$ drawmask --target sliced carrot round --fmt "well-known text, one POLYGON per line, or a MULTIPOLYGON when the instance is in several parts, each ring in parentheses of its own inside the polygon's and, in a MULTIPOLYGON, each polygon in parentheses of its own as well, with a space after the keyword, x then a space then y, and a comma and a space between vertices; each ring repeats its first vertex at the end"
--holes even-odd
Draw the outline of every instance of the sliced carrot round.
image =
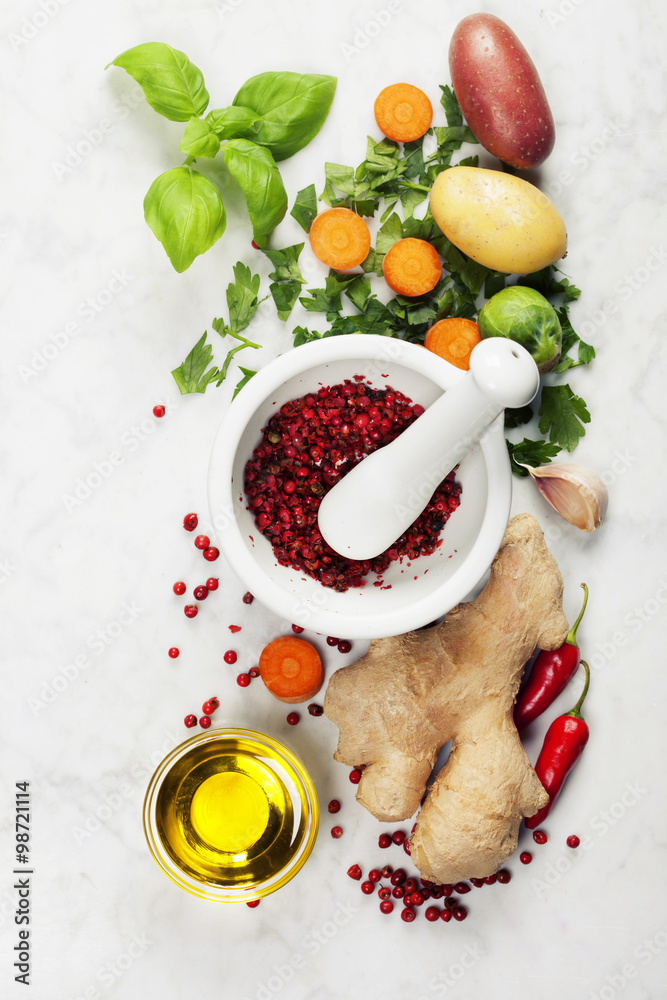
POLYGON ((440 280, 442 268, 438 254, 434 247, 426 241, 414 238, 404 238, 396 242, 389 250, 383 259, 383 274, 389 286, 398 294, 410 297, 422 295, 432 290, 440 280))
POLYGON ((324 681, 324 671, 320 657, 314 646, 306 640, 291 636, 277 638, 265 646, 259 658, 259 672, 268 690, 280 701, 291 704, 299 703, 311 699, 320 689, 324 681))
POLYGON ((385 136, 395 141, 408 142, 418 139, 426 133, 432 123, 433 111, 429 97, 419 88, 407 83, 396 83, 383 89, 375 101, 374 112, 378 126, 385 136))
POLYGON ((467 371, 470 367, 470 356, 473 349, 481 340, 477 324, 472 320, 461 317, 450 317, 437 322, 427 330, 424 342, 424 346, 456 367, 467 371))
POLYGON ((344 207, 328 209, 321 213, 314 219, 309 232, 310 243, 314 254, 321 262, 336 270, 345 270, 359 265, 369 253, 371 242, 370 231, 365 221, 353 211, 344 207))

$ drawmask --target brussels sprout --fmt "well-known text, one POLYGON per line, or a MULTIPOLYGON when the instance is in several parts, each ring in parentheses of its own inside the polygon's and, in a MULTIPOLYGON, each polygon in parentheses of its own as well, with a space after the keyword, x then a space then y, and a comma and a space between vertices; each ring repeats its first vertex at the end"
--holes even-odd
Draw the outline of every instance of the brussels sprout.
POLYGON ((487 302, 479 313, 478 324, 480 334, 483 339, 501 336, 517 342, 529 351, 541 373, 551 371, 556 365, 560 357, 562 342, 562 329, 555 310, 544 296, 532 288, 516 285, 507 287, 497 293, 487 302))

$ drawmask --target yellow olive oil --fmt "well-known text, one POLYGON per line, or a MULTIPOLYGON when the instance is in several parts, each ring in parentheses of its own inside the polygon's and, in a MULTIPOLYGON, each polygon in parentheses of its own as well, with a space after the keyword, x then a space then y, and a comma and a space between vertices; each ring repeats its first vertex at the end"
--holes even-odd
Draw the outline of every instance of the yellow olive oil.
POLYGON ((266 747, 261 751, 253 741, 238 737, 225 740, 224 745, 208 742, 197 743, 172 766, 165 776, 156 800, 156 828, 159 839, 172 860, 185 873, 198 881, 213 886, 242 888, 251 887, 270 879, 287 866, 303 844, 308 806, 303 790, 295 784, 281 761, 266 747))

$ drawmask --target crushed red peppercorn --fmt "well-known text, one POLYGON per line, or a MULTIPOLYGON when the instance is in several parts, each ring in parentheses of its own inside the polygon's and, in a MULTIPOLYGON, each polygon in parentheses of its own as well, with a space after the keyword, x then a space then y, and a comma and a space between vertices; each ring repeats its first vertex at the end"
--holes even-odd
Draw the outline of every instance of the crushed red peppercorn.
POLYGON ((390 563, 433 553, 438 543, 440 532, 452 512, 459 506, 461 489, 452 470, 438 486, 425 510, 391 548, 372 560, 354 561, 341 556, 327 545, 318 528, 317 517, 321 499, 347 472, 377 448, 391 442, 424 411, 398 391, 389 388, 377 389, 362 383, 364 376, 334 386, 323 386, 316 392, 287 402, 267 421, 262 438, 245 467, 245 493, 259 531, 269 540, 279 564, 297 569, 338 592, 364 586, 367 575, 376 574, 378 586, 390 563))

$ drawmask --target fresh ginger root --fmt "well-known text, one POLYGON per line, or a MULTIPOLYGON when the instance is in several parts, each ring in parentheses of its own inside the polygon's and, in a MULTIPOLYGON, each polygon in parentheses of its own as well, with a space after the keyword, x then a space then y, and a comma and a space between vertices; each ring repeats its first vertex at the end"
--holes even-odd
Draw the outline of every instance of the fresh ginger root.
POLYGON ((485 588, 474 601, 456 606, 439 626, 393 638, 374 640, 364 658, 332 675, 324 701, 324 712, 340 729, 336 759, 347 765, 365 765, 356 798, 379 820, 389 822, 407 819, 417 811, 441 746, 453 740, 450 756, 434 781, 410 839, 411 857, 423 877, 441 884, 491 875, 516 849, 521 818, 532 815, 549 800, 524 751, 511 715, 525 665, 536 648, 553 649, 563 644, 569 628, 562 610, 562 577, 534 517, 522 513, 511 519, 485 588))

